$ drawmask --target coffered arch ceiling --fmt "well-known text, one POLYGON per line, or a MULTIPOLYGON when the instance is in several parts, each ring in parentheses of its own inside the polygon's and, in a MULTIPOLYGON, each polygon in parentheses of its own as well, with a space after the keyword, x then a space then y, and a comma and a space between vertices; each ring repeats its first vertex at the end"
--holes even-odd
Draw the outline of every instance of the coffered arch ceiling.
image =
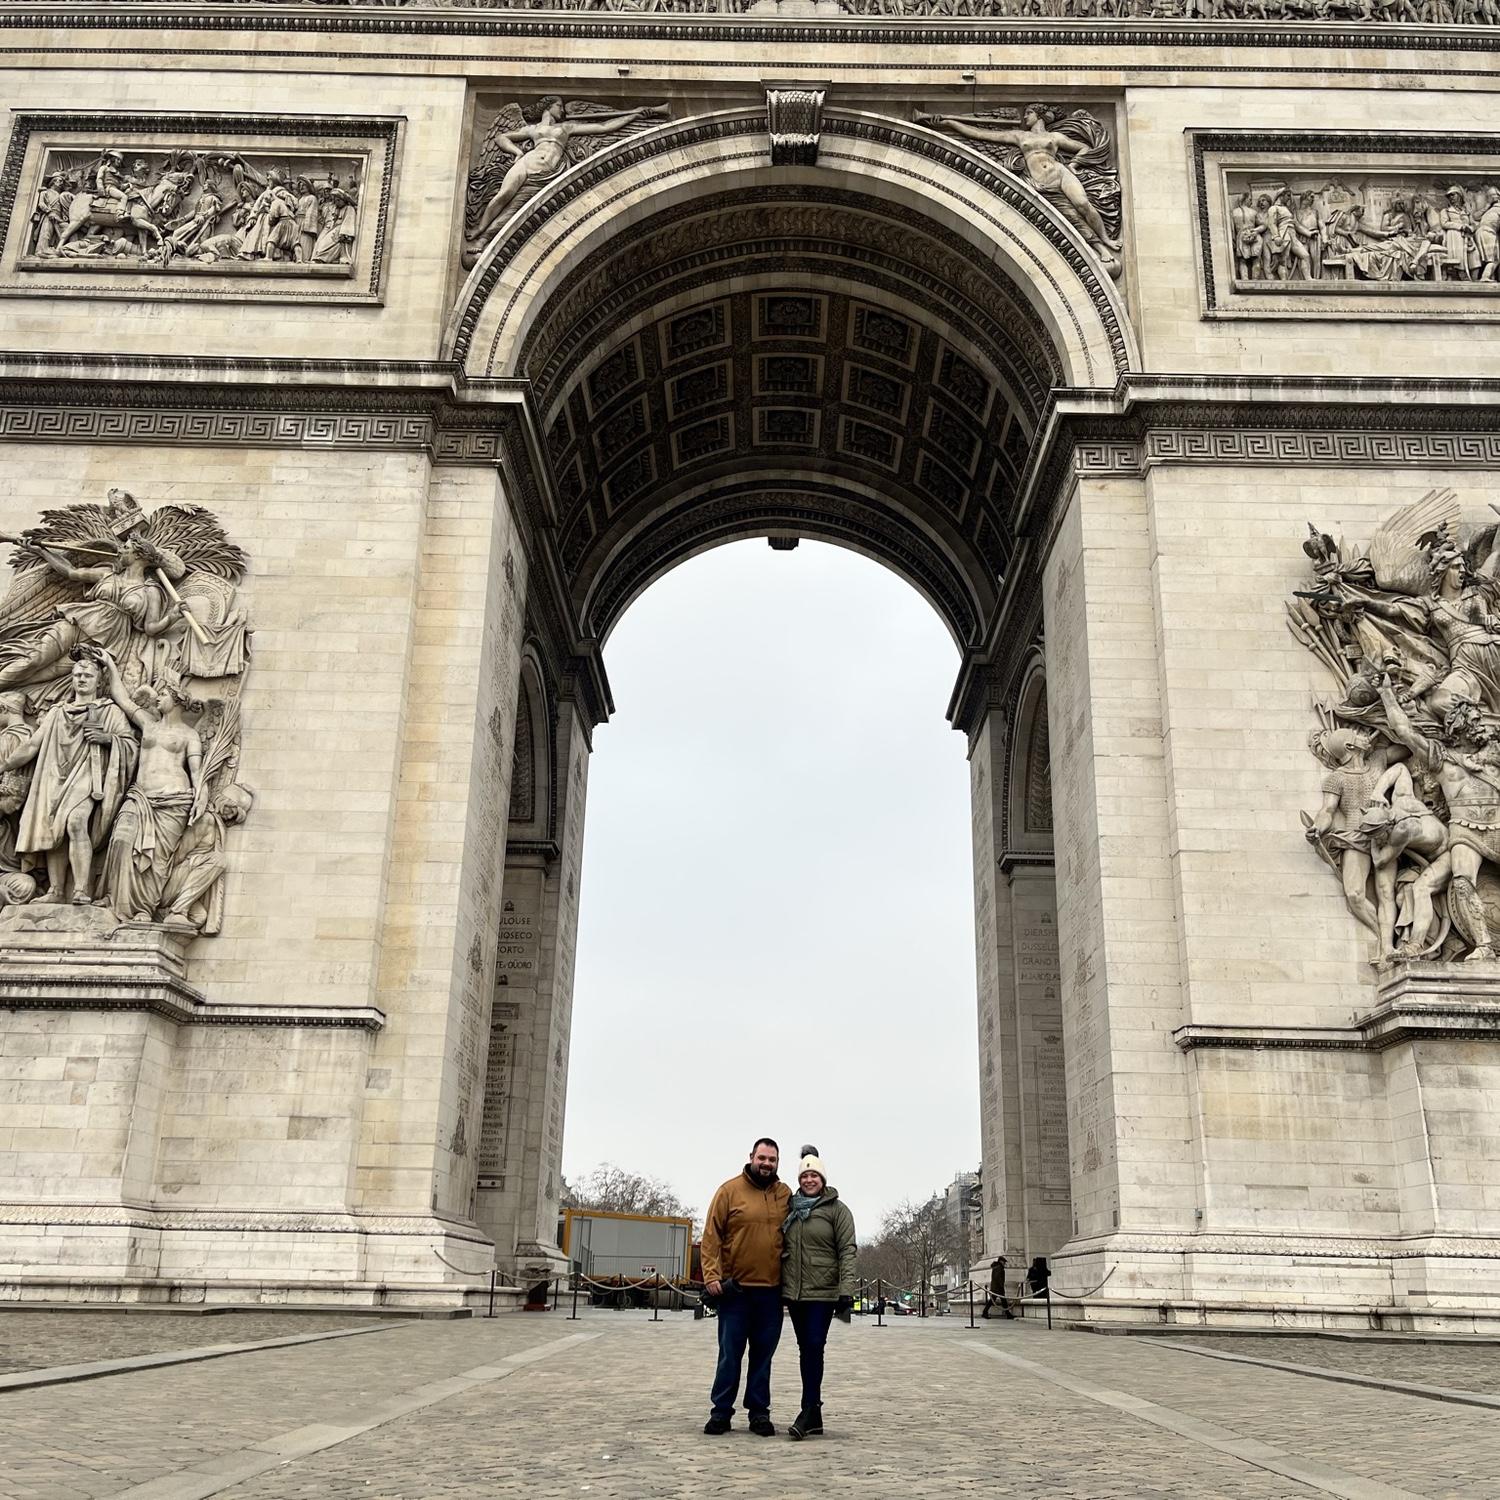
POLYGON ((701 194, 630 222, 576 262, 529 321, 513 370, 530 383, 558 498, 558 550, 582 630, 602 641, 633 598, 666 570, 706 547, 745 536, 787 534, 822 538, 859 550, 901 573, 932 602, 962 650, 981 640, 1013 551, 1011 514, 1048 393, 1067 377, 1046 325, 1024 292, 980 247, 917 208, 847 188, 791 183, 701 194))

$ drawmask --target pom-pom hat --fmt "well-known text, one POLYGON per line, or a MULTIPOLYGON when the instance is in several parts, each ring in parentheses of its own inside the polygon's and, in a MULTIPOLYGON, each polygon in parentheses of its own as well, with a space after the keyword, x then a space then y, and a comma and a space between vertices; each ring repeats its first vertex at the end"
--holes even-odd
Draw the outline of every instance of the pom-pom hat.
POLYGON ((809 1171, 816 1173, 826 1186, 828 1180, 826 1171, 818 1155, 816 1146, 810 1145, 802 1145, 799 1156, 798 1177, 809 1171))

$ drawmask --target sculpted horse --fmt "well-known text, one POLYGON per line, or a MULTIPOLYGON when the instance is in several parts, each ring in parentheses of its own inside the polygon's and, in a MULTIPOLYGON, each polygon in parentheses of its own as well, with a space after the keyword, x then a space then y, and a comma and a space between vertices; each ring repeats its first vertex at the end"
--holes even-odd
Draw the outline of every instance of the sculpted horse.
POLYGON ((86 226, 134 230, 141 254, 144 258, 154 249, 167 254, 162 233, 150 217, 147 205, 135 199, 124 204, 85 191, 75 194, 69 209, 68 219, 54 247, 54 253, 60 253, 72 237, 86 226))

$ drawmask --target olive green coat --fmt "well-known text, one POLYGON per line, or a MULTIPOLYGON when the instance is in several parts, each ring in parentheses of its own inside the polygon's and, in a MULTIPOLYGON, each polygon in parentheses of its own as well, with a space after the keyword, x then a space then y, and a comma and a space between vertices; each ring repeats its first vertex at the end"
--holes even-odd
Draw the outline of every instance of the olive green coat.
POLYGON ((852 1212, 839 1200, 836 1188, 826 1187, 819 1202, 803 1221, 791 1218, 785 1227, 782 1255, 781 1296, 790 1301, 835 1301, 842 1296, 853 1297, 856 1289, 856 1233, 852 1212))

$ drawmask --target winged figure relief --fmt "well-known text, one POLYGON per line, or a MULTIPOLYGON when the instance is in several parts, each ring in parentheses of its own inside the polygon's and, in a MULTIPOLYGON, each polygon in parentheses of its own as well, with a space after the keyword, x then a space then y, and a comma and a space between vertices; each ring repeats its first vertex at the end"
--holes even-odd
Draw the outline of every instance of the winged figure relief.
POLYGON ((507 214, 565 171, 600 151, 644 129, 650 121, 670 118, 670 108, 666 103, 623 110, 591 101, 565 100, 549 94, 528 108, 511 101, 499 111, 482 141, 466 188, 464 265, 471 268, 507 214))
POLYGON ((1051 202, 1082 232, 1113 278, 1122 274, 1120 251, 1122 226, 1121 189, 1110 133, 1103 123, 1083 109, 1064 112, 1039 103, 1020 110, 999 110, 966 116, 916 115, 917 122, 962 137, 1051 202))
POLYGON ((1287 610, 1291 633, 1329 669, 1341 696, 1321 709, 1324 722, 1308 743, 1325 770, 1320 810, 1302 816, 1307 839, 1340 879, 1349 911, 1377 936, 1377 964, 1416 958, 1496 959, 1500 926, 1500 560, 1496 523, 1464 523, 1454 491, 1440 488, 1390 515, 1361 550, 1311 526, 1303 547, 1315 574, 1309 587, 1296 590, 1287 610))
POLYGON ((250 561, 209 510, 194 504, 172 504, 145 513, 128 492, 112 488, 104 505, 84 503, 43 512, 39 526, 1 540, 13 543, 11 587, 0 602, 0 904, 31 900, 111 907, 118 919, 211 930, 221 911, 224 830, 247 814, 253 793, 239 783, 240 693, 250 654, 250 626, 238 592, 250 561))

